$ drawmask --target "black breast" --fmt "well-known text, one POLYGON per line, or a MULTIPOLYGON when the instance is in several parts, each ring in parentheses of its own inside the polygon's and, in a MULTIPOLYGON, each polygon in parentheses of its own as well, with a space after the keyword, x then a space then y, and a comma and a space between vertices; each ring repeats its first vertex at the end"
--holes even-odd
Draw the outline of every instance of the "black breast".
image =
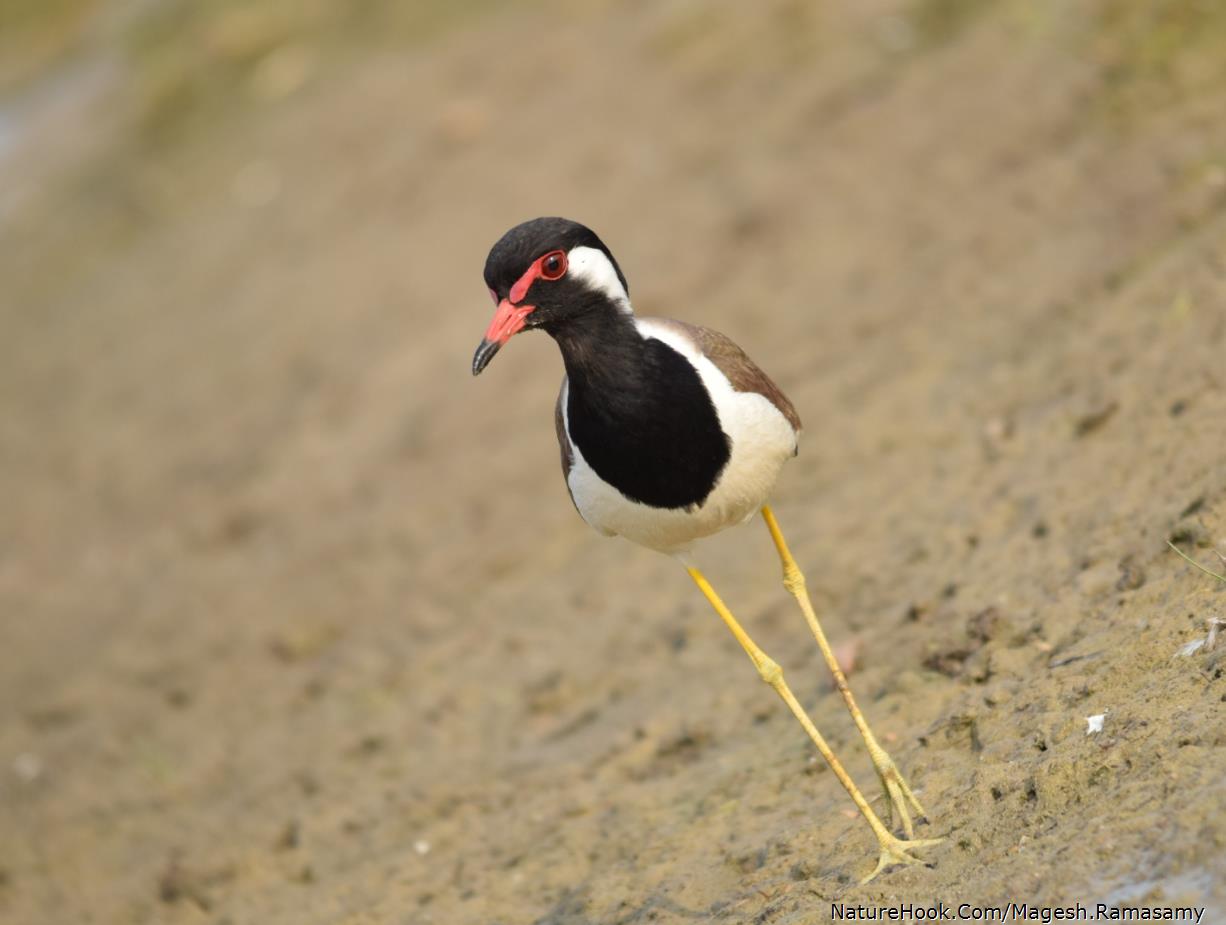
POLYGON ((629 499, 660 508, 684 508, 700 504, 708 497, 730 457, 730 446, 710 398, 696 370, 681 354, 657 339, 640 340, 632 358, 626 355, 621 363, 606 356, 597 375, 587 375, 594 370, 567 368, 570 381, 567 414, 568 433, 589 465, 605 481, 629 499))

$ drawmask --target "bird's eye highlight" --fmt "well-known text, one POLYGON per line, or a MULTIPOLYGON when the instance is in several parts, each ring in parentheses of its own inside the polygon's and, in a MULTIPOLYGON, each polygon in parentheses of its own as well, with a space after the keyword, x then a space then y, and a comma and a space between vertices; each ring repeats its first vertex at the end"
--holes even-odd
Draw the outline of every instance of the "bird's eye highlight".
POLYGON ((559 250, 550 253, 541 258, 541 277, 551 281, 559 279, 567 272, 567 260, 565 252, 559 250))

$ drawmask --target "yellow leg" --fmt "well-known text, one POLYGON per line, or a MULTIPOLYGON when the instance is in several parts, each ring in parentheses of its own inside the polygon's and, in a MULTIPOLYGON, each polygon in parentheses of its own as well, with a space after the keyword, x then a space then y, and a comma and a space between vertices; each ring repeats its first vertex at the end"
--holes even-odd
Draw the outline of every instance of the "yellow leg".
POLYGON ((915 849, 937 844, 941 839, 905 841, 896 837, 886 828, 867 802, 817 729, 784 680, 781 667, 766 655, 748 635, 698 569, 688 567, 690 576, 745 650, 763 680, 767 682, 783 700, 803 727, 867 821, 878 840, 881 850, 877 867, 860 883, 867 883, 891 864, 923 864, 922 860, 908 853, 915 849))
POLYGON ((854 721, 864 740, 885 792, 886 797, 887 819, 892 819, 893 811, 897 810, 907 837, 914 837, 911 809, 920 817, 926 816, 926 812, 886 751, 881 747, 856 703, 847 681, 818 621, 808 594, 804 577, 792 556, 776 520, 769 506, 763 506, 762 515, 768 527, 782 563, 784 585, 797 601, 816 640, 828 667, 854 721))

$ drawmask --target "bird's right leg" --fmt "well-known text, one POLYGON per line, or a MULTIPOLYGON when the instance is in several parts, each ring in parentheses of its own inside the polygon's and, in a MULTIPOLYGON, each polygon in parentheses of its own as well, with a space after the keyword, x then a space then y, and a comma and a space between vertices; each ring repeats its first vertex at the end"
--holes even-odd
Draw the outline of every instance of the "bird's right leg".
POLYGON ((781 667, 766 655, 749 636, 698 569, 687 565, 687 570, 695 583, 747 653, 763 680, 769 684, 786 704, 803 727, 870 826, 880 845, 880 855, 877 867, 860 882, 867 883, 892 864, 921 864, 925 862, 910 853, 913 849, 928 847, 939 843, 941 839, 899 839, 887 829, 865 799, 817 729, 784 680, 781 667))
POLYGON ((804 576, 794 560, 772 511, 769 506, 763 506, 761 512, 771 534, 781 561, 785 586, 798 603, 856 726, 862 735, 883 787, 886 799, 887 819, 892 818, 892 809, 897 809, 908 839, 914 835, 910 810, 914 810, 921 818, 926 816, 925 810, 892 759, 879 743, 858 706, 845 676, 818 620, 807 591, 804 576))

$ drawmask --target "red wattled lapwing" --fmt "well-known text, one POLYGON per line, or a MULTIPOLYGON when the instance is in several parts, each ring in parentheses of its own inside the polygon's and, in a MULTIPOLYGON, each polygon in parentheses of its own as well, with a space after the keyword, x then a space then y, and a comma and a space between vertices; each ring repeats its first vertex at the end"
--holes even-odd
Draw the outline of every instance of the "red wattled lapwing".
POLYGON ((518 331, 541 328, 553 337, 560 348, 566 372, 554 413, 563 471, 574 506, 586 522, 605 535, 617 535, 678 558, 758 669, 800 722, 872 828, 880 844, 880 860, 865 882, 893 863, 922 864, 912 851, 939 843, 942 839, 914 839, 912 812, 924 816, 924 810, 889 755, 880 746, 859 709, 814 612, 803 579, 767 502, 783 464, 797 452, 801 422, 788 398, 730 339, 712 330, 677 321, 636 317, 632 310, 626 280, 611 252, 590 229, 563 218, 539 218, 513 227, 491 248, 483 274, 497 310, 473 359, 473 375, 480 374, 500 348, 518 331), (780 667, 754 643, 688 556, 695 541, 747 520, 760 511, 780 556, 786 588, 797 600, 875 765, 886 795, 887 819, 897 810, 907 838, 894 836, 861 794, 785 682, 780 667))

